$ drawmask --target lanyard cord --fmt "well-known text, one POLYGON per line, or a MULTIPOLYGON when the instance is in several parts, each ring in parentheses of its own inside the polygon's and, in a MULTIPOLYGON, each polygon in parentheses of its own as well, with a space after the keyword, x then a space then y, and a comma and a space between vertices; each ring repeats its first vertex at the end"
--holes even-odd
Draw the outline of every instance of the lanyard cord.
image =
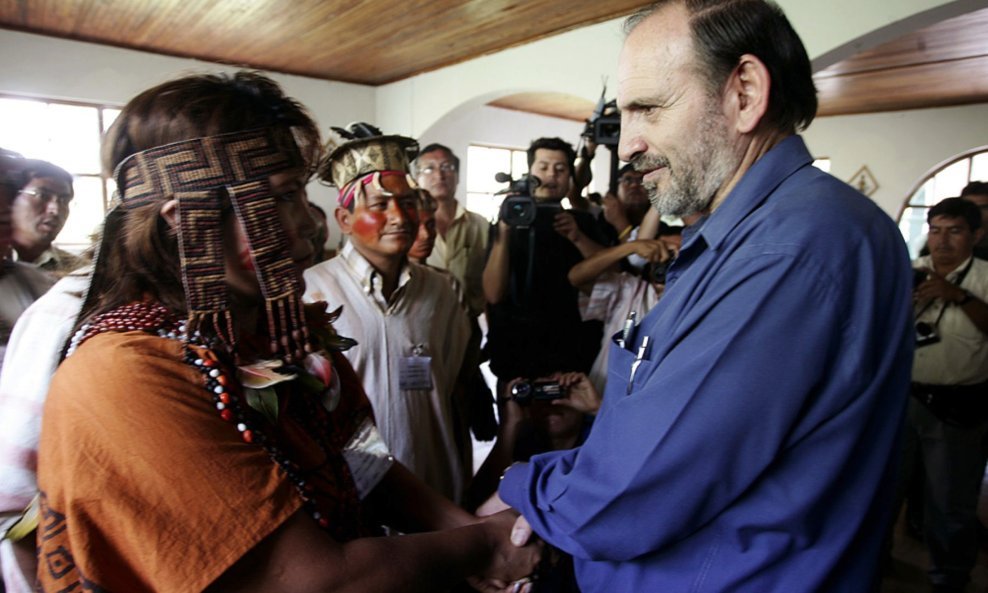
MULTIPOLYGON (((956 279, 956 282, 951 282, 956 286, 960 286, 973 265, 974 257, 972 255, 964 269, 959 273, 956 279)), ((933 325, 934 328, 937 328, 944 314, 947 307, 950 303, 944 301, 933 325)), ((917 320, 935 301, 935 299, 928 302, 915 316, 917 320)))

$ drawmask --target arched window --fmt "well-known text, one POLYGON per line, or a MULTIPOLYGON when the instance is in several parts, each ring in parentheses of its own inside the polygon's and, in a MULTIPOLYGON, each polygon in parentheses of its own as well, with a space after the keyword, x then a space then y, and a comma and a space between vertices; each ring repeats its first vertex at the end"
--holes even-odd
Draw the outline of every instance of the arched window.
POLYGON ((917 257, 924 244, 927 233, 927 212, 929 208, 945 198, 958 196, 965 185, 971 181, 988 181, 988 146, 982 146, 952 158, 933 168, 915 188, 905 203, 899 217, 899 227, 909 247, 911 258, 917 257))

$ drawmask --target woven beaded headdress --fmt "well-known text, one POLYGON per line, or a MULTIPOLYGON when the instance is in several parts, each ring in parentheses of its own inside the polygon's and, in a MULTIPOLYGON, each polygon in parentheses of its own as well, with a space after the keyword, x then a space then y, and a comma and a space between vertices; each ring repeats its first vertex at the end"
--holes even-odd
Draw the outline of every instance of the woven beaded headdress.
POLYGON ((320 163, 317 172, 320 179, 340 189, 339 204, 348 208, 357 193, 363 190, 363 185, 354 182, 369 175, 374 175, 367 181, 380 187, 380 174, 400 174, 406 176, 410 187, 415 188, 416 184, 409 174, 411 161, 417 156, 419 146, 417 140, 399 135, 383 135, 379 129, 369 124, 358 122, 344 128, 332 127, 332 131, 339 135, 339 140, 330 138, 325 148, 326 155, 320 163))
MULTIPOLYGON (((291 132, 278 128, 265 128, 191 139, 161 146, 133 154, 119 164, 114 174, 117 184, 116 206, 106 218, 100 251, 104 251, 106 242, 114 239, 122 212, 164 199, 177 199, 178 239, 181 274, 188 314, 187 332, 191 335, 197 330, 218 337, 232 353, 235 347, 235 338, 226 282, 222 219, 225 204, 229 203, 246 236, 251 257, 265 304, 272 354, 288 359, 300 358, 305 350, 307 335, 302 308, 302 284, 293 263, 268 180, 271 174, 304 167, 303 159, 291 132)), ((98 255, 93 278, 100 273, 98 255)))

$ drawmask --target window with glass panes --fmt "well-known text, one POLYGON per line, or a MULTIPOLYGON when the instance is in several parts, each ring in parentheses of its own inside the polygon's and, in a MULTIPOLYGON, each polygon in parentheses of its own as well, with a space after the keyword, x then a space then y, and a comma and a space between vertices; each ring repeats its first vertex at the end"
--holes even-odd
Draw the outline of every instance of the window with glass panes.
POLYGON ((104 105, 31 98, 0 94, 0 130, 4 131, 0 143, 5 148, 19 153, 26 157, 48 161, 63 168, 73 175, 74 197, 70 206, 70 213, 64 228, 54 242, 60 247, 77 252, 89 246, 91 235, 101 222, 113 191, 112 181, 102 177, 100 162, 100 143, 103 134, 120 112, 120 108, 104 105))
POLYGON ((495 181, 496 173, 508 173, 514 180, 528 172, 527 153, 525 149, 497 147, 478 145, 470 145, 467 150, 466 167, 466 183, 467 197, 466 208, 480 214, 490 220, 496 219, 503 197, 495 193, 506 188, 507 184, 495 181))
POLYGON ((929 208, 945 198, 958 196, 965 185, 972 181, 988 181, 988 146, 984 146, 964 154, 937 168, 924 179, 906 201, 899 217, 899 228, 909 247, 911 257, 916 258, 925 243, 928 227, 926 219, 929 208))

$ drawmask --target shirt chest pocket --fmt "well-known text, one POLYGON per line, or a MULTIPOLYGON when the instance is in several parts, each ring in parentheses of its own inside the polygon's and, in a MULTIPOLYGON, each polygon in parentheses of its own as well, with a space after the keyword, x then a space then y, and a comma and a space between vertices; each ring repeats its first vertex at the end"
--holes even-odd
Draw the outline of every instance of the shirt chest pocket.
POLYGON ((649 358, 651 348, 647 345, 636 344, 630 349, 621 346, 612 338, 609 348, 607 383, 605 387, 605 398, 633 395, 638 391, 652 373, 654 364, 649 358))

